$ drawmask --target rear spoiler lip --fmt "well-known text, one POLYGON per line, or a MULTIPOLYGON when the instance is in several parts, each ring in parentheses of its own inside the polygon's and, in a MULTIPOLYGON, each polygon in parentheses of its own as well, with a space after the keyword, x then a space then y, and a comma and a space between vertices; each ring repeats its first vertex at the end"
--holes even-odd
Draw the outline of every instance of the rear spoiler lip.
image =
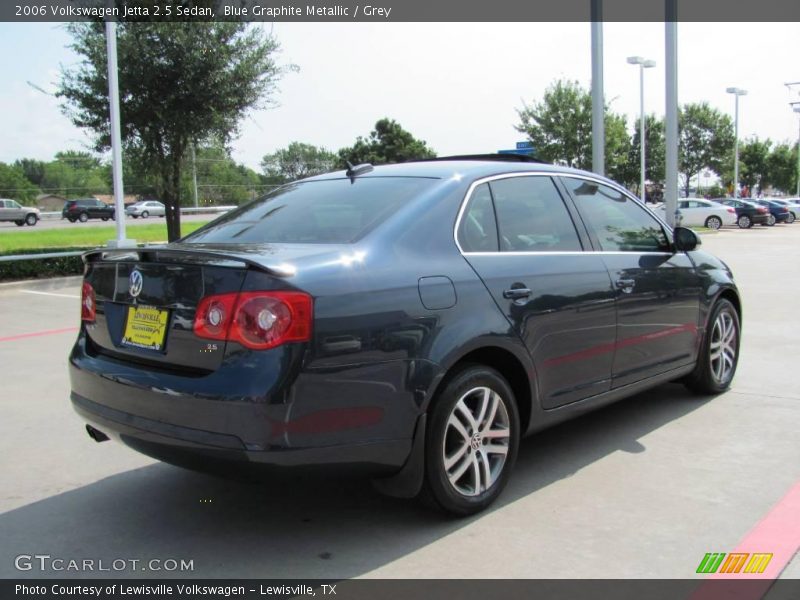
POLYGON ((84 264, 101 260, 108 255, 127 255, 138 254, 138 261, 145 262, 151 261, 145 257, 149 254, 186 255, 201 259, 234 261, 245 267, 251 267, 278 277, 290 277, 296 274, 296 268, 289 263, 273 264, 266 264, 253 259, 241 256, 237 253, 219 252, 204 250, 182 249, 161 245, 157 246, 122 248, 99 248, 83 253, 82 258, 84 264))

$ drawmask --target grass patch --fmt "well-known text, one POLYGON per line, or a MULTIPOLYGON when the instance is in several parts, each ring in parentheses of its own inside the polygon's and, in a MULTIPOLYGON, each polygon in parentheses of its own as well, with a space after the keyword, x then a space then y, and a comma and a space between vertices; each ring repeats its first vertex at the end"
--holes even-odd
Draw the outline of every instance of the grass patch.
MULTIPOLYGON (((37 231, 3 232, 0 236, 0 254, 12 254, 17 251, 38 249, 45 251, 51 248, 63 249, 73 247, 81 248, 103 246, 110 240, 116 238, 116 230, 114 226, 102 227, 83 227, 77 226, 73 228, 60 228, 37 231)), ((127 228, 127 234, 138 242, 165 242, 167 238, 166 223, 145 224, 127 228)), ((181 223, 181 233, 185 235, 201 227, 205 222, 193 221, 181 223)))

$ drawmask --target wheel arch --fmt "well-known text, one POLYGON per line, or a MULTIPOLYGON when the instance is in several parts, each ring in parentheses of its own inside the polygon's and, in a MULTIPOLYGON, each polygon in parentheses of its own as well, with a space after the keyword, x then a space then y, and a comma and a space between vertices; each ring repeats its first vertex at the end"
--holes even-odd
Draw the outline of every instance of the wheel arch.
POLYGON ((477 364, 489 367, 497 371, 506 379, 514 394, 520 419, 520 429, 523 434, 529 430, 532 413, 534 397, 533 381, 528 372, 533 372, 529 361, 521 359, 517 353, 505 347, 494 344, 488 344, 466 350, 452 360, 444 370, 444 374, 430 391, 424 407, 426 412, 437 395, 447 384, 466 364, 477 364))

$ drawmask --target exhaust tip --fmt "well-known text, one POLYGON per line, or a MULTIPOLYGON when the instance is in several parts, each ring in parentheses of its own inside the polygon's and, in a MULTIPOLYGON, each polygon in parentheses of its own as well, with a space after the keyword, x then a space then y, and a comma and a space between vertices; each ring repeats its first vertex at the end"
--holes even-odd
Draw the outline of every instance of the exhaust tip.
POLYGON ((90 425, 86 424, 86 429, 87 433, 91 439, 98 443, 110 440, 108 436, 90 425))

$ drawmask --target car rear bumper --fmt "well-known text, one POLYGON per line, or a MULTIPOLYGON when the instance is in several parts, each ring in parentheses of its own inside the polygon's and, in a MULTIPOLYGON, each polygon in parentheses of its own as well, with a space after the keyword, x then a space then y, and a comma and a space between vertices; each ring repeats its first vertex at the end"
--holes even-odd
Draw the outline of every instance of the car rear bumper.
POLYGON ((238 371, 235 358, 210 375, 184 374, 157 370, 94 353, 82 330, 70 356, 71 401, 76 412, 94 429, 140 452, 168 462, 205 470, 205 461, 281 466, 338 466, 378 475, 396 472, 407 461, 419 412, 412 392, 375 386, 375 381, 393 369, 392 379, 402 381, 411 366, 404 361, 370 367, 369 377, 365 377, 363 365, 339 369, 298 373, 293 379, 268 375, 272 365, 290 360, 289 349, 256 365, 251 354, 238 371))
POLYGON ((756 214, 754 215, 747 215, 750 217, 752 224, 766 224, 769 220, 769 214, 756 214))

